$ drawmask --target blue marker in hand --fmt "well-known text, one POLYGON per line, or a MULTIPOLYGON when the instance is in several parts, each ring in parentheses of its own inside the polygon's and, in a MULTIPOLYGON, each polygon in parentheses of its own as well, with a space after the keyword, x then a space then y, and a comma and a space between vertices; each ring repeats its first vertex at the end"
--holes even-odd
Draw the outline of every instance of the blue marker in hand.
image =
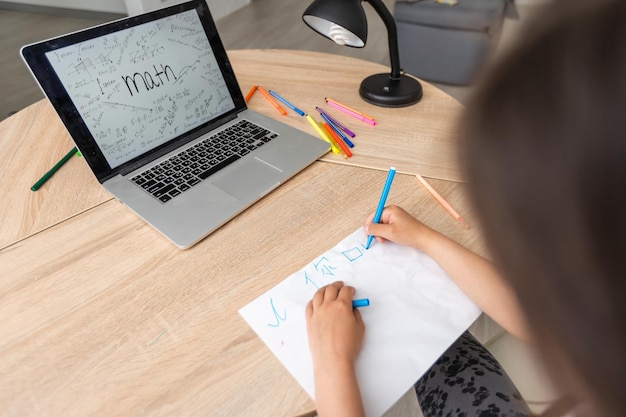
POLYGON ((363 298, 365 299, 356 299, 352 301, 352 307, 354 308, 365 307, 369 306, 370 303, 368 298, 363 298))
MULTIPOLYGON (((392 182, 395 175, 396 170, 393 166, 388 170, 388 175, 384 186, 382 192, 380 200, 373 219, 373 223, 379 223, 392 182)), ((369 249, 369 248, 375 236, 369 234, 365 249, 369 249)))

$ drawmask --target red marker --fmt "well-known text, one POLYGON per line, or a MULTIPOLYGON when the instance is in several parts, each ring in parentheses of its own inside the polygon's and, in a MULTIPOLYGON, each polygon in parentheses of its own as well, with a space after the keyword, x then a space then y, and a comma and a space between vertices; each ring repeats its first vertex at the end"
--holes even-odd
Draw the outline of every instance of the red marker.
POLYGON ((347 157, 351 157, 353 155, 352 154, 341 138, 340 138, 328 123, 324 123, 323 125, 324 127, 328 132, 347 157))

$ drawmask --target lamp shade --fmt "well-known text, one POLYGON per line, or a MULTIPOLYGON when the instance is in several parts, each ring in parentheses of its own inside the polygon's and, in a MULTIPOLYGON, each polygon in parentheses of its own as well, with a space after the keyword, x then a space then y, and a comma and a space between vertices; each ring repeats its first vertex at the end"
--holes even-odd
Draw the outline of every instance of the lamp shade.
POLYGON ((367 19, 360 0, 315 0, 306 10, 302 17, 303 21, 315 31, 339 44, 354 47, 361 47, 365 46, 367 39, 367 19))
POLYGON ((359 90, 359 94, 365 101, 379 106, 392 107, 402 107, 416 103, 422 98, 422 88, 419 82, 403 73, 400 66, 398 48, 396 22, 382 0, 315 0, 305 11, 302 17, 303 21, 315 31, 341 45, 356 47, 364 47, 367 39, 367 20, 364 9, 361 5, 362 1, 369 2, 385 24, 388 33, 389 49, 391 65, 391 72, 371 75, 362 81, 359 90))

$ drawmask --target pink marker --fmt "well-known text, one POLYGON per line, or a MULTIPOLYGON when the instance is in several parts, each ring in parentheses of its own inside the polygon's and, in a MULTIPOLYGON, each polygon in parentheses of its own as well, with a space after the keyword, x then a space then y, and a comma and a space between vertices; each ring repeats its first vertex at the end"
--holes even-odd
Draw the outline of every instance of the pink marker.
POLYGON ((335 108, 351 116, 360 120, 373 126, 376 125, 376 121, 371 117, 363 114, 346 106, 331 99, 326 98, 326 103, 330 106, 335 108))

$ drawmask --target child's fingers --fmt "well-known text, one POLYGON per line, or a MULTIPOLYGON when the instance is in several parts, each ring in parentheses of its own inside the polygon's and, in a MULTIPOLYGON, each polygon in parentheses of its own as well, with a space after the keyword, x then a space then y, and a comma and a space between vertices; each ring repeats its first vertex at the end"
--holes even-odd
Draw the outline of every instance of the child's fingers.
POLYGON ((344 302, 351 304, 354 294, 356 291, 354 287, 350 286, 343 286, 340 290, 337 299, 344 302))

